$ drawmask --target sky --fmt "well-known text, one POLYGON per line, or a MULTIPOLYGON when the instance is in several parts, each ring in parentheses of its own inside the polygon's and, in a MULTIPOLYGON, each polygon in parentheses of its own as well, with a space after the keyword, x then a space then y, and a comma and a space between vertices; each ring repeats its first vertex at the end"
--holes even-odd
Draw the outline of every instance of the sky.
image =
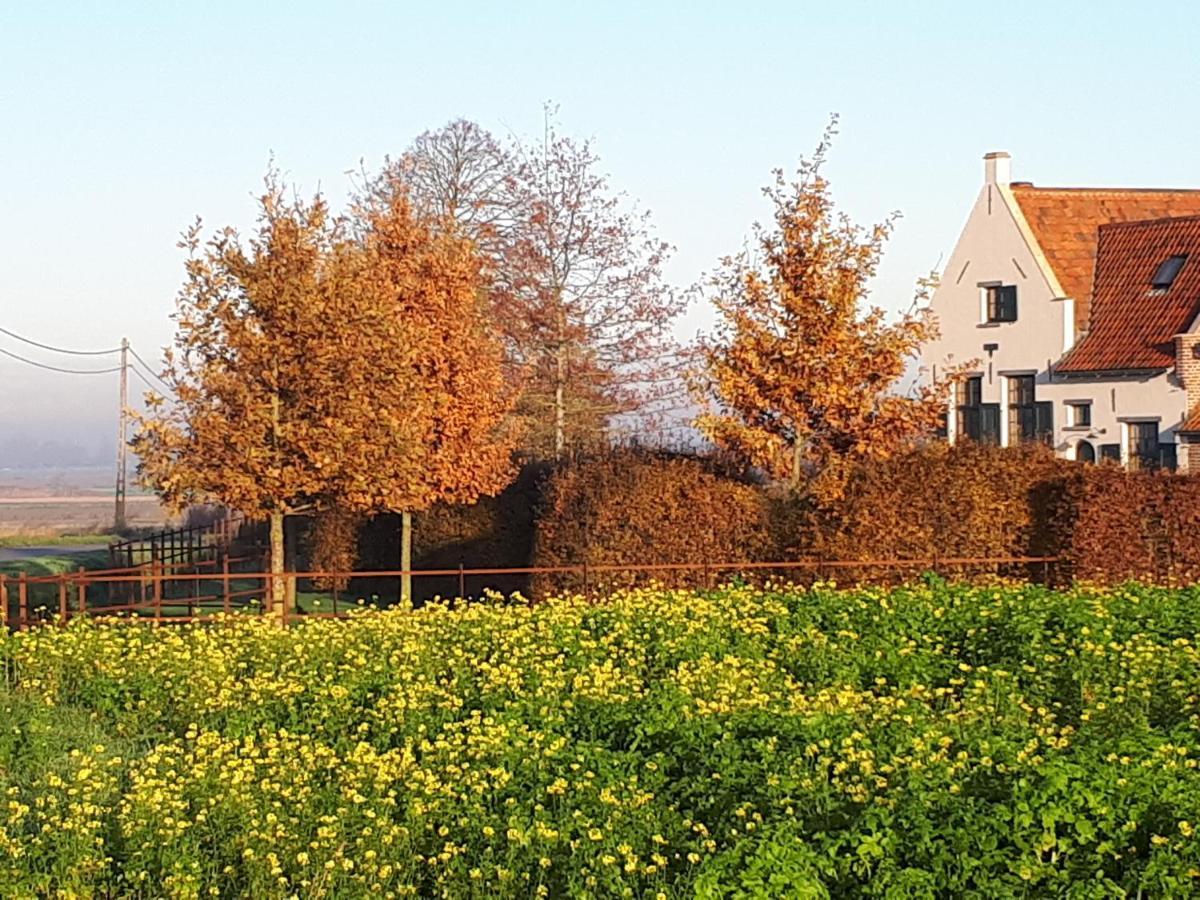
MULTIPOLYGON (((336 203, 352 186, 349 173, 401 152, 415 135, 458 117, 473 119, 500 136, 538 134, 545 102, 558 104, 561 131, 592 140, 612 185, 652 214, 659 235, 677 248, 665 274, 682 291, 746 243, 752 222, 770 215, 760 192, 775 167, 789 168, 812 149, 832 112, 842 121, 827 170, 840 208, 867 225, 898 209, 903 214, 873 289, 872 301, 892 311, 908 308, 916 279, 947 259, 982 180, 984 152, 1011 151, 1014 177, 1044 185, 1200 187, 1200 7, 1190 2, 921 2, 563 3, 205 2, 0 2, 0 327, 52 345, 83 349, 112 348, 125 336, 152 363, 171 339, 173 302, 184 272, 177 237, 198 215, 209 227, 250 225, 256 189, 271 159, 306 193, 321 189, 336 203)), ((45 372, 0 356, 0 469, 28 459, 31 446, 58 442, 81 462, 112 457, 117 405, 116 376, 70 376, 45 372)), ((60 357, 0 335, 0 349, 75 368, 104 367, 108 358, 60 357)), ((712 324, 701 304, 678 325, 684 338, 712 324)))

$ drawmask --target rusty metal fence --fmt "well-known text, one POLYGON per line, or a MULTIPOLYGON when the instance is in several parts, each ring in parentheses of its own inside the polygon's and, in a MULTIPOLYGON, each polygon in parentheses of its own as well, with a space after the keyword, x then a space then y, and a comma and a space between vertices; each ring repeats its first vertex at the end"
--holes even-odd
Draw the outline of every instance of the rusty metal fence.
POLYGON ((392 598, 371 590, 347 593, 319 586, 348 581, 372 586, 409 576, 415 581, 434 578, 451 587, 444 594, 464 598, 481 595, 518 578, 555 577, 564 590, 592 599, 611 589, 650 582, 671 586, 711 588, 722 582, 791 581, 801 585, 831 579, 843 583, 902 581, 927 572, 951 578, 983 575, 1007 577, 1053 585, 1058 557, 1025 557, 859 560, 808 559, 787 561, 654 564, 613 564, 546 567, 466 568, 333 572, 284 572, 288 603, 272 604, 270 597, 271 573, 261 571, 261 556, 178 565, 155 562, 139 566, 39 576, 0 576, 0 614, 8 628, 23 630, 38 624, 65 624, 76 618, 125 617, 160 624, 203 621, 218 615, 247 614, 278 616, 285 621, 308 617, 344 617, 365 604, 387 605, 392 598), (469 593, 468 584, 480 586, 469 593))

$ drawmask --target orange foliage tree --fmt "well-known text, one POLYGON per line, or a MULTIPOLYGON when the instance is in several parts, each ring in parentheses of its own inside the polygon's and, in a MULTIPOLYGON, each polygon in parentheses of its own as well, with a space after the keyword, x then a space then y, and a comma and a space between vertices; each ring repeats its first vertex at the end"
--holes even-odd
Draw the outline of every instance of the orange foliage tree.
MULTIPOLYGON (((180 246, 188 251, 185 282, 177 299, 175 348, 168 351, 164 376, 177 400, 171 405, 154 396, 134 438, 141 480, 175 507, 210 500, 270 521, 271 604, 285 603, 283 524, 285 516, 312 507, 354 464, 355 426, 372 413, 368 402, 403 408, 411 403, 410 387, 399 377, 389 383, 383 371, 353 365, 359 354, 382 355, 394 375, 399 358, 380 352, 400 338, 394 323, 377 309, 374 329, 354 334, 365 318, 357 306, 355 259, 323 199, 288 199, 276 176, 269 175, 254 234, 246 244, 231 227, 203 242, 199 222, 186 233, 180 246), (364 389, 369 379, 390 392, 380 399, 364 389)), ((416 432, 410 429, 403 447, 416 446, 416 432)))
POLYGON ((178 400, 171 405, 155 397, 135 436, 141 479, 176 507, 207 499, 270 520, 271 605, 285 603, 283 520, 287 514, 335 505, 357 513, 387 509, 406 513, 443 498, 470 498, 473 491, 504 486, 509 449, 490 426, 507 408, 498 373, 499 346, 490 340, 476 290, 477 267, 468 242, 439 232, 413 215, 402 195, 362 219, 359 231, 330 217, 325 200, 289 200, 273 175, 262 198, 257 229, 247 245, 229 228, 202 244, 199 224, 185 235, 187 278, 177 301, 177 335, 163 375, 178 400))
POLYGON ((704 407, 695 424, 709 439, 799 490, 804 486, 815 496, 836 497, 850 467, 856 460, 886 457, 935 427, 945 409, 946 385, 955 373, 904 394, 897 390, 918 348, 937 333, 928 312, 916 308, 889 324, 882 309, 862 306, 896 216, 867 230, 836 214, 828 183, 821 172, 835 123, 831 123, 812 158, 800 162, 797 180, 790 182, 777 170, 774 185, 764 191, 774 204, 774 228, 755 227, 756 256, 748 252, 726 259, 708 287, 719 316, 716 333, 700 343, 701 363, 693 385, 704 407))
MULTIPOLYGON (((390 460, 405 466, 406 453, 395 450, 391 424, 380 422, 359 437, 377 447, 379 470, 355 471, 353 479, 337 491, 351 508, 366 512, 388 510, 401 513, 400 569, 411 570, 412 514, 440 503, 468 503, 503 490, 516 472, 511 458, 519 435, 510 416, 514 395, 505 382, 503 346, 495 329, 486 291, 481 286, 480 261, 471 242, 451 222, 417 214, 401 181, 390 189, 360 203, 354 212, 367 276, 365 292, 376 298, 366 305, 388 307, 407 333, 407 380, 418 386, 420 406, 399 412, 402 419, 421 422, 420 465, 414 472, 389 471, 390 460)), ((401 598, 411 599, 411 577, 402 578, 401 598)))

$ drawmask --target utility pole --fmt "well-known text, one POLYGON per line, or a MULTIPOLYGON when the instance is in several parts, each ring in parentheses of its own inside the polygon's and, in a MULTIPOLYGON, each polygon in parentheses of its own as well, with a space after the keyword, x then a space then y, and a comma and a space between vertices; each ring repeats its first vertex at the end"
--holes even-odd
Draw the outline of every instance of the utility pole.
POLYGON ((126 456, 127 446, 126 441, 128 398, 128 351, 129 343, 127 338, 122 338, 120 355, 119 420, 117 455, 117 469, 115 495, 114 531, 119 534, 126 527, 126 456))

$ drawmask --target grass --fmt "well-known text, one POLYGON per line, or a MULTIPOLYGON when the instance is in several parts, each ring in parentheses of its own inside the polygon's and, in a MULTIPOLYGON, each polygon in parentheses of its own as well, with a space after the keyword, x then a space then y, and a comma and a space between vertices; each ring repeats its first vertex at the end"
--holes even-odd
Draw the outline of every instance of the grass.
POLYGON ((108 532, 62 533, 45 532, 43 533, 17 533, 0 535, 0 548, 8 549, 13 548, 17 549, 29 547, 68 547, 73 546, 107 544, 121 539, 120 536, 108 532))
POLYGON ((110 558, 107 550, 89 550, 74 552, 67 551, 51 556, 33 556, 12 560, 0 561, 0 574, 14 577, 23 572, 30 576, 55 575, 74 572, 80 568, 89 569, 98 569, 107 568, 110 564, 110 558))

